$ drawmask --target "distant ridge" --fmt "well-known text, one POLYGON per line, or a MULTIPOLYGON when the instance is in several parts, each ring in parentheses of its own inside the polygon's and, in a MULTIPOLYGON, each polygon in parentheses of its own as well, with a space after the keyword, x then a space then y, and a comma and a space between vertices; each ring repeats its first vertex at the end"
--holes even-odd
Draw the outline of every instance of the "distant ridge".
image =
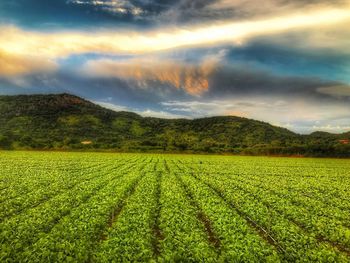
POLYGON ((293 155, 350 157, 350 132, 342 134, 332 134, 324 132, 315 132, 309 135, 300 135, 283 128, 277 127, 264 122, 233 116, 223 116, 203 118, 191 120, 185 119, 164 119, 148 117, 143 117, 131 112, 116 112, 102 107, 82 98, 64 93, 65 94, 0 96, 0 149, 94 150, 157 152, 221 153, 267 155, 293 155))

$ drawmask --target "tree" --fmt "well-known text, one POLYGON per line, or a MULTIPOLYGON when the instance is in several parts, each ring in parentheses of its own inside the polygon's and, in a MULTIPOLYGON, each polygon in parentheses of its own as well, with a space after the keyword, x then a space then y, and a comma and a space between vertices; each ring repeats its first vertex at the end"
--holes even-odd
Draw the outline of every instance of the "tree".
POLYGON ((11 149, 12 143, 10 139, 6 136, 2 135, 0 135, 0 148, 3 149, 11 149))

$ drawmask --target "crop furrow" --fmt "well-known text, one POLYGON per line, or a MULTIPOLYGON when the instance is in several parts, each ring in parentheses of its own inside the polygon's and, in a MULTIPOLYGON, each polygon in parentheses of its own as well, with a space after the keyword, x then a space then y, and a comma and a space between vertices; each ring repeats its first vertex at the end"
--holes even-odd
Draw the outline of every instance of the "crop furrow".
POLYGON ((152 243, 153 237, 152 228, 154 219, 152 215, 156 204, 155 193, 155 189, 157 177, 152 171, 146 170, 144 174, 135 188, 132 194, 119 214, 118 218, 108 230, 106 238, 102 242, 98 242, 90 257, 89 261, 96 262, 110 262, 115 261, 119 262, 124 261, 134 262, 143 260, 146 261, 150 261, 154 256, 152 243))
MULTIPOLYGON (((315 219, 310 216, 314 216, 312 212, 307 212, 299 211, 304 208, 302 207, 299 208, 294 206, 290 207, 288 204, 289 200, 283 200, 279 198, 273 200, 266 192, 259 195, 257 194, 261 189, 257 188, 249 189, 246 186, 250 185, 245 183, 243 185, 237 184, 238 179, 236 180, 232 180, 232 182, 239 190, 248 194, 252 196, 263 204, 271 210, 275 211, 295 225, 302 229, 306 234, 310 235, 314 233, 323 238, 317 240, 322 240, 326 243, 334 247, 338 246, 342 252, 348 253, 349 249, 345 249, 347 244, 349 243, 349 239, 345 235, 346 230, 350 234, 350 229, 343 229, 332 220, 328 219, 322 221, 330 223, 330 226, 326 225, 321 229, 315 227, 313 223, 315 219), (333 241, 323 233, 333 233, 333 241), (270 204, 272 200, 274 205, 270 204), (344 232, 344 236, 340 235, 344 232), (311 218, 304 218, 308 216, 311 218), (323 232, 325 228, 326 232, 323 232), (332 227, 334 225, 337 227, 332 227), (347 242, 345 244, 342 242, 347 242)), ((315 224, 317 227, 317 220, 315 224)))
POLYGON ((101 242, 107 239, 108 233, 107 235, 108 229, 109 229, 113 227, 113 225, 117 220, 120 214, 127 203, 128 199, 133 195, 138 184, 144 175, 143 173, 141 176, 134 180, 132 184, 127 188, 122 197, 119 201, 113 208, 111 212, 108 221, 106 229, 105 227, 105 232, 101 234, 99 239, 101 242))
POLYGON ((234 193, 231 187, 232 196, 225 190, 230 184, 225 185, 225 188, 220 190, 216 185, 217 183, 212 184, 203 180, 205 182, 216 191, 240 213, 254 226, 255 225, 268 237, 272 237, 271 241, 277 244, 281 244, 278 246, 283 249, 285 256, 288 260, 297 260, 302 258, 303 256, 307 258, 323 257, 323 255, 330 254, 334 257, 339 258, 336 260, 345 261, 344 255, 336 253, 332 247, 319 245, 316 239, 313 238, 298 226, 292 227, 293 223, 289 220, 284 218, 281 214, 270 209, 265 205, 248 195, 242 195, 240 192, 234 193), (271 218, 270 220, 257 213, 259 210, 271 218), (296 241, 301 239, 305 239, 306 244, 303 246, 296 241), (280 227, 289 232, 288 234, 279 231, 281 231, 280 227), (261 225, 258 221, 262 221, 265 226, 261 225), (255 220, 249 214, 256 216, 255 220), (299 248, 297 249, 293 249, 293 245, 299 248), (271 232, 266 229, 271 228, 271 232), (243 207, 239 210, 238 206, 243 207))
POLYGON ((153 236, 152 242, 154 255, 156 259, 159 255, 160 255, 161 251, 160 241, 164 240, 164 236, 160 227, 160 220, 161 206, 160 201, 161 193, 161 189, 163 177, 162 172, 156 170, 153 172, 157 174, 157 181, 155 189, 155 194, 156 204, 155 209, 153 213, 153 216, 154 220, 152 228, 153 236))
MULTIPOLYGON (((95 180, 99 180, 101 176, 101 174, 95 171, 96 172, 90 172, 88 173, 93 175, 92 176, 85 179, 83 178, 82 177, 83 181, 77 179, 77 183, 73 184, 68 187, 64 187, 60 189, 56 192, 52 193, 52 195, 43 194, 43 196, 38 198, 38 201, 37 201, 30 206, 23 206, 21 209, 17 210, 18 209, 14 210, 9 209, 5 216, 2 216, 0 222, 8 218, 10 218, 21 213, 21 212, 25 211, 29 209, 33 209, 59 196, 66 194, 67 191, 70 191, 80 187, 80 186, 84 184, 89 183, 95 180)), ((106 174, 105 171, 112 172, 117 169, 124 169, 126 165, 127 167, 132 168, 138 162, 124 163, 119 166, 113 167, 109 164, 104 167, 111 167, 109 170, 103 170, 103 174, 106 174)), ((46 191, 43 190, 44 194, 46 191)), ((10 207, 12 206, 7 206, 10 207)))
MULTIPOLYGON (((191 177, 192 176, 197 180, 202 182, 209 187, 223 200, 231 207, 243 218, 244 218, 251 228, 255 230, 265 241, 276 248, 279 252, 286 253, 285 249, 281 246, 278 243, 270 233, 256 222, 252 219, 245 213, 243 212, 236 206, 232 203, 227 200, 226 199, 224 195, 217 189, 211 186, 211 185, 197 177, 194 173, 191 173, 191 177)), ((181 166, 177 168, 181 169, 181 166)), ((182 172, 186 172, 183 169, 182 172)))
POLYGON ((0 156, 0 215, 10 215, 0 222, 0 262, 7 262, 187 262, 350 262, 350 241, 349 204, 350 163, 345 160, 246 157, 144 154, 80 153, 30 153, 24 152, 6 153, 0 156))
POLYGON ((43 236, 35 243, 31 246, 26 248, 19 256, 30 261, 34 260, 31 251, 36 251, 37 256, 41 256, 35 260, 44 261, 51 260, 58 261, 65 261, 74 258, 74 261, 86 262, 89 257, 89 253, 96 242, 100 242, 100 237, 108 227, 108 225, 111 215, 111 211, 115 210, 115 204, 119 202, 125 195, 125 194, 135 182, 142 174, 138 171, 141 169, 135 169, 119 180, 114 181, 89 200, 89 202, 83 204, 78 208, 74 210, 51 229, 49 233, 43 236), (64 259, 60 258, 64 254, 64 259), (63 248, 62 244, 65 244, 63 248))
POLYGON ((217 251, 208 241, 208 237, 201 221, 197 219, 198 211, 189 201, 183 188, 180 184, 174 173, 175 167, 169 165, 166 161, 160 170, 164 172, 161 188, 160 204, 162 208, 159 216, 160 227, 164 236, 164 239, 160 240, 161 254, 158 258, 160 262, 215 262, 218 256, 217 251))
POLYGON ((240 182, 240 184, 235 184, 243 190, 248 192, 253 193, 256 198, 261 198, 255 193, 261 193, 261 195, 266 196, 270 199, 270 201, 276 200, 276 202, 281 202, 283 199, 284 206, 289 204, 297 210, 303 210, 308 212, 302 213, 302 216, 311 215, 314 217, 329 218, 329 220, 337 220, 346 227, 349 217, 349 213, 340 210, 336 208, 330 207, 325 206, 322 202, 313 202, 310 204, 311 200, 307 201, 296 195, 292 195, 288 190, 283 189, 277 190, 265 184, 261 183, 260 185, 255 183, 258 179, 247 180, 247 179, 237 176, 231 176, 229 175, 226 177, 235 182, 240 182), (249 190, 245 188, 253 188, 249 190))
MULTIPOLYGON (((85 182, 88 182, 97 178, 100 176, 96 171, 92 171, 88 173, 91 177, 75 179, 74 183, 66 187, 62 187, 62 184, 58 185, 56 190, 55 188, 51 194, 48 189, 41 189, 38 191, 33 192, 31 196, 25 197, 27 196, 23 196, 15 202, 11 202, 8 204, 4 204, 4 211, 0 218, 0 222, 5 219, 13 215, 18 214, 25 210, 30 208, 34 208, 40 205, 41 203, 49 201, 52 198, 76 187, 85 182), (13 210, 13 206, 17 206, 17 207, 13 210), (34 198, 34 202, 30 197, 34 198), (8 207, 10 209, 5 209, 8 207), (28 204, 26 204, 29 203, 29 207, 28 204)), ((107 164, 102 167, 103 168, 111 166, 111 164, 107 164)), ((14 200, 9 200, 12 201, 14 200)))
MULTIPOLYGON (((25 191, 21 191, 20 186, 20 184, 12 185, 7 187, 7 190, 9 187, 11 191, 17 195, 11 195, 8 193, 2 193, 3 198, 0 199, 0 204, 4 202, 7 202, 15 199, 24 195, 30 196, 31 195, 37 191, 37 187, 41 189, 46 187, 58 181, 44 181, 46 182, 37 181, 29 186, 27 180, 24 182, 26 190, 27 188, 31 189, 33 190, 25 191)), ((83 170, 89 171, 93 172, 95 169, 107 167, 109 165, 103 164, 96 164, 98 165, 93 165, 86 167, 82 169, 75 169, 75 173, 74 171, 73 174, 81 172, 83 170)), ((36 168, 32 168, 34 169, 29 171, 31 172, 35 170, 34 174, 37 178, 39 173, 36 168)), ((28 175, 20 173, 22 177, 26 177, 28 175)), ((58 171, 55 166, 54 170, 58 173, 58 171)), ((66 173, 69 171, 64 171, 62 172, 66 173)), ((45 170, 43 170, 42 173, 45 173, 45 170)), ((45 174, 42 176, 47 177, 45 174)), ((73 172, 70 169, 69 172, 73 172)), ((47 170, 46 168, 46 174, 47 172, 48 168, 47 170)))
POLYGON ((197 212, 196 213, 197 218, 201 223, 205 229, 206 233, 209 243, 219 251, 220 251, 221 247, 221 243, 220 240, 217 235, 214 231, 212 227, 212 224, 207 216, 201 209, 198 204, 195 200, 192 194, 189 189, 184 183, 180 176, 177 173, 176 177, 184 191, 191 205, 196 208, 197 212))
MULTIPOLYGON (((105 179, 96 185, 92 184, 86 184, 86 189, 80 193, 72 193, 71 198, 68 194, 67 197, 62 196, 61 200, 59 199, 49 207, 41 209, 35 213, 31 213, 26 218, 20 217, 15 220, 6 222, 1 228, 5 231, 11 231, 19 241, 16 247, 16 253, 17 253, 24 248, 31 245, 39 239, 50 233, 52 229, 72 213, 73 211, 78 209, 91 199, 95 197, 100 191, 107 188, 116 181, 121 179, 124 176, 128 174, 127 171, 123 173, 115 175, 108 173, 100 176, 105 179), (107 176, 107 178, 103 177, 107 176)), ((15 237, 9 235, 1 239, 2 244, 9 243, 15 237)))
MULTIPOLYGON (((201 171, 199 172, 216 176, 233 176, 236 178, 243 178, 248 181, 255 181, 264 183, 271 184, 271 181, 278 183, 280 185, 280 189, 284 189, 288 188, 289 191, 293 191, 298 192, 298 188, 302 182, 302 189, 312 193, 307 196, 315 201, 319 201, 325 204, 331 205, 342 209, 349 210, 350 207, 349 198, 339 196, 340 190, 339 191, 332 187, 327 187, 332 190, 330 192, 324 189, 324 188, 327 183, 322 183, 315 179, 312 181, 303 182, 300 175, 295 176, 295 175, 282 174, 280 175, 263 173, 263 177, 261 174, 254 171, 246 171, 242 174, 238 173, 234 173, 227 174, 227 172, 220 169, 214 171, 201 170, 200 168, 196 168, 201 171), (333 198, 325 198, 330 195, 333 198), (274 179, 278 177, 278 180, 274 179), (323 188, 320 186, 322 184, 323 188)), ((344 185, 348 185, 345 182, 344 185)))
MULTIPOLYGON (((340 200, 344 201, 344 199, 340 199, 333 196, 332 195, 332 199, 323 197, 325 196, 329 196, 329 193, 324 192, 320 195, 324 198, 319 198, 321 196, 314 196, 306 194, 295 188, 296 182, 288 181, 288 188, 287 186, 277 189, 272 186, 270 182, 263 179, 259 176, 253 175, 249 175, 249 177, 235 176, 234 179, 239 180, 243 183, 246 183, 255 186, 259 183, 267 187, 268 190, 277 195, 283 196, 284 192, 288 191, 288 195, 292 195, 290 200, 296 202, 294 198, 299 198, 299 203, 300 201, 302 206, 309 205, 309 202, 306 200, 303 202, 298 195, 302 195, 306 197, 311 202, 317 203, 325 208, 330 208, 330 204, 332 207, 332 209, 340 211, 349 208, 339 201, 340 200)), ((303 190, 307 189, 305 186, 303 190)))

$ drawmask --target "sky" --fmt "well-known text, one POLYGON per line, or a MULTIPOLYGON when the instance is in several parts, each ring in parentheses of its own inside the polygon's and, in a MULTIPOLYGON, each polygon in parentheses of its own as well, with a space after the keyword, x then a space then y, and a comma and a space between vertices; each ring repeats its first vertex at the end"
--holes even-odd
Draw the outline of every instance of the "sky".
POLYGON ((337 133, 350 131, 350 0, 165 0, 0 0, 0 95, 24 94, 69 93, 83 97, 110 109, 131 111, 147 116, 170 118, 194 118, 223 115, 233 115, 265 121, 303 134, 318 131, 337 133))

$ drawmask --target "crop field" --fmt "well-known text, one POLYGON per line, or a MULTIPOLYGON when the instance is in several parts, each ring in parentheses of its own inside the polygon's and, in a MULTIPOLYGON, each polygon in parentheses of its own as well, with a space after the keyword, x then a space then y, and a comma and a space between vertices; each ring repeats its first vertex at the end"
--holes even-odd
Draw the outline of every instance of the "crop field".
POLYGON ((36 152, 0 152, 0 196, 1 262, 195 262, 350 262, 350 160, 285 158, 176 155, 36 152))

